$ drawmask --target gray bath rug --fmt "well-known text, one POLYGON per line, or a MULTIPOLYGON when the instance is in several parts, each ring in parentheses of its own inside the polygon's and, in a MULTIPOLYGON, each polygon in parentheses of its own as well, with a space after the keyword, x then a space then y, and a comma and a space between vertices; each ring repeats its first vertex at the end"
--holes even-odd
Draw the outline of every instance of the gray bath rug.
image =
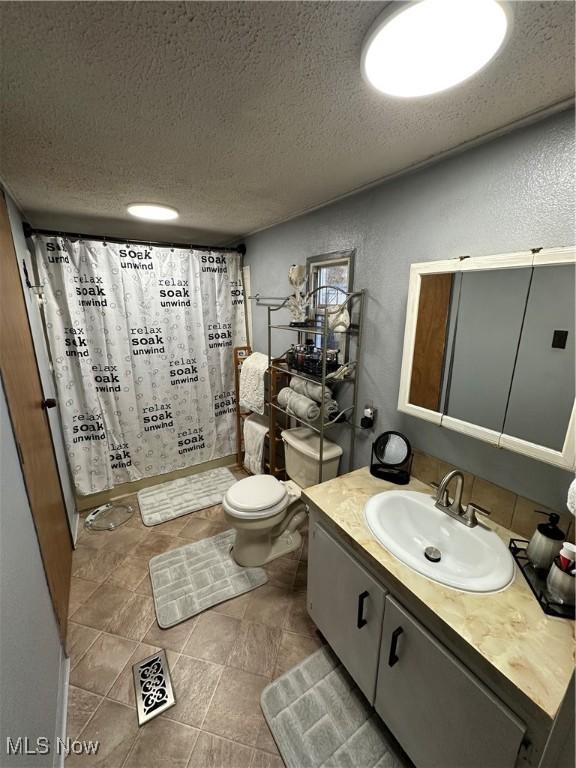
POLYGON ((236 478, 228 468, 221 467, 215 469, 164 483, 139 491, 137 495, 143 522, 145 526, 153 526, 195 511, 219 504, 228 489, 236 482, 236 478))
POLYGON ((398 768, 411 765, 332 651, 325 646, 263 689, 261 700, 262 709, 287 768, 398 768))
POLYGON ((245 568, 236 564, 230 553, 235 537, 233 529, 159 555, 150 560, 149 567, 157 620, 160 628, 169 628, 215 605, 245 593, 267 582, 268 578, 263 568, 245 568))

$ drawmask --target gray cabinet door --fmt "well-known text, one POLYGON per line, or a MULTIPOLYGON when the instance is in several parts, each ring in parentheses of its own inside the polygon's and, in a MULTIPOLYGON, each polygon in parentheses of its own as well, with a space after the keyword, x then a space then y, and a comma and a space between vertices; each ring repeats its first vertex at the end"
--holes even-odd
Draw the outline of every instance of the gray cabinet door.
POLYGON ((376 710, 418 768, 513 768, 526 727, 522 722, 391 597, 387 597, 382 636, 382 643, 375 706, 376 710))
POLYGON ((377 582, 318 524, 313 524, 309 545, 308 586, 307 600, 309 613, 318 627, 371 704, 374 700, 385 597, 385 589, 377 582))

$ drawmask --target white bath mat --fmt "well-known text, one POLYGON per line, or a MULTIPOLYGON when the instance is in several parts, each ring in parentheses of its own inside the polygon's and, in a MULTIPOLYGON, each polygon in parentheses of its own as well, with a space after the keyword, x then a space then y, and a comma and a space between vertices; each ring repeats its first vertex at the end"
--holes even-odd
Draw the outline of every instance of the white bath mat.
POLYGON ((267 582, 267 575, 263 568, 247 568, 237 565, 230 553, 235 537, 235 531, 229 530, 215 536, 192 543, 154 557, 149 561, 149 567, 157 620, 160 628, 169 628, 215 605, 245 593, 267 582))
POLYGON ((410 762, 376 714, 332 651, 325 646, 263 689, 261 697, 262 710, 287 768, 349 768, 353 766, 377 768, 407 768, 410 762))
POLYGON ((145 489, 139 491, 137 495, 143 523, 147 526, 153 526, 195 511, 219 504, 228 489, 237 481, 229 468, 221 467, 184 478, 171 481, 145 489))

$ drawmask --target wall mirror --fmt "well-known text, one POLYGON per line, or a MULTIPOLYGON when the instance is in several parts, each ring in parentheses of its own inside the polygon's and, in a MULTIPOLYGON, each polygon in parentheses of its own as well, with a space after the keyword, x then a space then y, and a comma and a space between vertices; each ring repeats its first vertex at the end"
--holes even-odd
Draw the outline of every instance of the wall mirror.
POLYGON ((411 268, 398 410, 566 469, 575 468, 575 380, 576 248, 555 248, 529 252, 413 264, 411 268))

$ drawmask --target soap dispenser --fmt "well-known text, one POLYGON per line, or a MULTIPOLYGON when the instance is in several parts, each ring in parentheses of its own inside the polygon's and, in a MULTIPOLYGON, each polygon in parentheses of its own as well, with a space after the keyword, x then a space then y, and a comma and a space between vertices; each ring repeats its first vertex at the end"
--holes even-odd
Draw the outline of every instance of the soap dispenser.
POLYGON ((554 512, 550 513, 538 511, 537 512, 548 517, 548 522, 539 524, 530 541, 527 548, 527 556, 532 565, 537 569, 548 570, 554 559, 559 553, 565 539, 565 533, 557 526, 561 516, 554 512))

